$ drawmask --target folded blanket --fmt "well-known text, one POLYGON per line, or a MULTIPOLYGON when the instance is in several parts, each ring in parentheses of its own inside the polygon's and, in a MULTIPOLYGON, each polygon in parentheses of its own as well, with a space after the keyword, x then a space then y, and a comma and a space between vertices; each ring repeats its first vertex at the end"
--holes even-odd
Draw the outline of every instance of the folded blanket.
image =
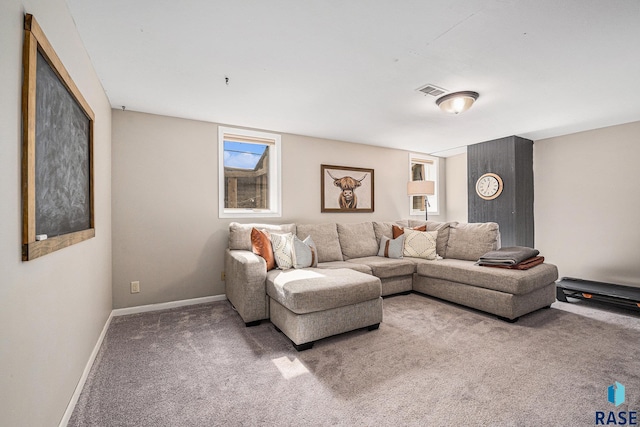
POLYGON ((516 269, 521 270, 527 270, 540 264, 544 263, 544 256, 536 256, 513 265, 492 265, 490 264, 481 266, 496 268, 516 269))
POLYGON ((478 260, 477 265, 514 265, 528 259, 539 255, 539 251, 535 249, 521 246, 515 246, 511 247, 505 247, 498 250, 487 252, 478 260))

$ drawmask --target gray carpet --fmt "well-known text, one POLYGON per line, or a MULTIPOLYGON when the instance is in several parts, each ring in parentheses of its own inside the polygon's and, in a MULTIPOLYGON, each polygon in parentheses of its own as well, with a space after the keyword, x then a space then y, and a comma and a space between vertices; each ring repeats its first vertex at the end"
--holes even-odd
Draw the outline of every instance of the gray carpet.
POLYGON ((357 331, 319 341, 311 350, 297 353, 286 338, 268 322, 247 329, 227 301, 176 309, 114 318, 71 419, 69 426, 288 426, 311 425, 372 426, 439 426, 456 425, 526 426, 595 425, 595 411, 640 411, 640 315, 582 302, 572 304, 556 302, 551 308, 522 317, 518 323, 509 324, 482 313, 415 294, 384 299, 384 320, 378 331, 357 331), (617 408, 607 401, 607 387, 616 381, 626 386, 626 402, 617 408))

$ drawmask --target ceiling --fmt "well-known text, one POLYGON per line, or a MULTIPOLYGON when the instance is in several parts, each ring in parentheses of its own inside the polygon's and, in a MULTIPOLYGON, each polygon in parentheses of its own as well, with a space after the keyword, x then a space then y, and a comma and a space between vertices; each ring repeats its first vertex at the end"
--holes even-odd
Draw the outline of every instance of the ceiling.
POLYGON ((515 134, 533 140, 640 120, 640 2, 636 0, 450 0, 446 1, 406 0, 228 0, 67 0, 72 16, 112 106, 137 111, 445 155, 448 149, 515 134), (470 90, 479 92, 480 98, 470 110, 457 116, 443 113, 434 103, 437 98, 415 91, 427 83, 452 91, 470 90))

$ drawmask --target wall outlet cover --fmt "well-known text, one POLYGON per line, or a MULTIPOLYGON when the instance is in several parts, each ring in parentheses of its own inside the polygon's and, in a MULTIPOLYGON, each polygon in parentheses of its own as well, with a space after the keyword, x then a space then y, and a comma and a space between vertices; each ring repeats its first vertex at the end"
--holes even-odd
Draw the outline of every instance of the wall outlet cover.
POLYGON ((139 293, 140 291, 140 282, 138 281, 132 281, 130 284, 131 289, 130 292, 133 293, 139 293))

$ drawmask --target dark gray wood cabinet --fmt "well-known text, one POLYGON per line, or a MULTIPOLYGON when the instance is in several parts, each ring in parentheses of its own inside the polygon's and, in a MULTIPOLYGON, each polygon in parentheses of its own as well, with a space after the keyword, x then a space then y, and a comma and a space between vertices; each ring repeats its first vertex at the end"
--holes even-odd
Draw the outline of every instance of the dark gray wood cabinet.
POLYGON ((534 193, 533 170, 533 141, 515 136, 508 137, 467 146, 468 198, 468 222, 497 222, 500 227, 502 246, 521 246, 534 247, 534 217, 533 213, 534 193), (494 173, 500 176, 503 182, 503 189, 501 194, 493 200, 485 200, 478 195, 475 188, 477 180, 485 173, 494 173))

